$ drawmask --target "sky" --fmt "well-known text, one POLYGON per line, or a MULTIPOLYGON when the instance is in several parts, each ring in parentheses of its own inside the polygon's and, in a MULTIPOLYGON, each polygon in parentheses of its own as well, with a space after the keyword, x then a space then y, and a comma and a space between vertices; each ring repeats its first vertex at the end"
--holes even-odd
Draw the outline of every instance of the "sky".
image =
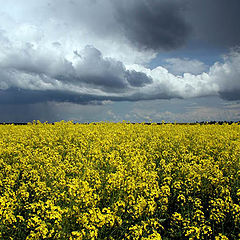
POLYGON ((240 29, 239 0, 119 0, 0 0, 0 122, 29 122, 36 120, 52 122, 56 121, 93 122, 105 121, 120 122, 124 120, 134 122, 159 122, 240 121, 240 29))

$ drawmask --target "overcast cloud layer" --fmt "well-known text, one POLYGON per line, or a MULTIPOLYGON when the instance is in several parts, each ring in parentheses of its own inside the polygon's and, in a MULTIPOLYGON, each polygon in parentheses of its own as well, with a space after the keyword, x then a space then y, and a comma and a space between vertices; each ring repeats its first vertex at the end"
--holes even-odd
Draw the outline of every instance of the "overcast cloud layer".
POLYGON ((187 0, 137 0, 127 1, 93 0, 89 1, 79 0, 46 1, 17 0, 1 1, 0 20, 0 104, 24 104, 50 102, 69 102, 83 104, 100 104, 105 100, 120 101, 131 101, 178 98, 183 99, 206 96, 219 96, 224 99, 231 100, 240 100, 240 51, 238 47, 240 43, 240 30, 238 24, 240 20, 240 16, 237 11, 240 7, 240 1, 234 0, 191 1, 187 0), (197 59, 182 58, 174 58, 166 59, 166 64, 152 69, 146 67, 149 62, 162 52, 171 51, 184 47, 191 41, 200 41, 227 49, 228 53, 223 56, 221 61, 209 66, 197 59))

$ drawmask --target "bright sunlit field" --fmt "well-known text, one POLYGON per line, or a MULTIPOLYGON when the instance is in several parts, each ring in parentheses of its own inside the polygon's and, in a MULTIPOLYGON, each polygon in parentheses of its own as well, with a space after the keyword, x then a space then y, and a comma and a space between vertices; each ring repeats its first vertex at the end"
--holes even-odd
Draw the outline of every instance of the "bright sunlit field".
POLYGON ((172 124, 152 125, 119 123, 75 124, 71 122, 60 122, 53 125, 40 123, 21 126, 11 125, 0 125, 0 239, 153 239, 240 239, 240 125, 235 124, 229 125, 178 125, 172 124))

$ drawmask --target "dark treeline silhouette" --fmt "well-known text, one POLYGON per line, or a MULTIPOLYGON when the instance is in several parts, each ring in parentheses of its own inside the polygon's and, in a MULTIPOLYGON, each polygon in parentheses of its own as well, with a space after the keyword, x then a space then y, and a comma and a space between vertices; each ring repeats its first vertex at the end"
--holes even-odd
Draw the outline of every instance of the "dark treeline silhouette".
POLYGON ((234 123, 240 124, 240 121, 234 121, 236 122, 232 121, 210 121, 208 122, 204 121, 200 122, 196 121, 196 124, 211 124, 209 125, 214 124, 222 125, 225 124, 229 124, 230 125, 234 123))

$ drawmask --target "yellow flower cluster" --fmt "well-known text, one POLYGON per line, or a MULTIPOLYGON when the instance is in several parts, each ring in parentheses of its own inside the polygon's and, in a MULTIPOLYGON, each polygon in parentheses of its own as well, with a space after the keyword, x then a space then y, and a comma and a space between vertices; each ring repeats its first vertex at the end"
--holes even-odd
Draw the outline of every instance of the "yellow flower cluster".
POLYGON ((178 239, 240 239, 240 128, 238 124, 226 125, 198 125, 156 124, 146 125, 142 124, 114 123, 75 124, 61 121, 53 125, 39 122, 22 126, 10 125, 0 125, 0 239, 93 239, 141 239, 145 240, 178 239))

